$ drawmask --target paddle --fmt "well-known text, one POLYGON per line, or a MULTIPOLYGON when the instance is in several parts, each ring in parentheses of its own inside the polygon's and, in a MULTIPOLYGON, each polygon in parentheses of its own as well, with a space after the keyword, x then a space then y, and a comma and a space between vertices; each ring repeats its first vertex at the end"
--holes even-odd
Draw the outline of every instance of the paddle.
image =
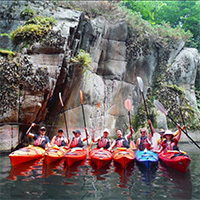
POLYGON ((62 108, 63 109, 63 113, 65 124, 67 134, 68 144, 69 142, 69 136, 68 129, 67 122, 64 110, 64 105, 62 99, 61 92, 59 92, 59 97, 62 108))
MULTIPOLYGON (((92 136, 90 146, 89 145, 88 151, 90 152, 92 146, 93 140, 94 142, 94 137, 96 126, 97 118, 100 105, 100 102, 98 102, 97 107, 96 117, 95 120, 96 118, 95 122, 94 131, 93 129, 92 136)), ((90 159, 91 158, 89 153, 88 159, 90 159)))
MULTIPOLYGON (((132 129, 131 120, 130 116, 131 104, 131 100, 127 99, 126 99, 124 103, 125 108, 128 110, 129 123, 131 128, 131 133, 133 134, 132 129)), ((134 149, 135 147, 133 140, 133 135, 132 136, 132 141, 130 143, 131 148, 134 149)))
MULTIPOLYGON (((144 99, 143 86, 144 86, 143 81, 140 77, 137 77, 138 84, 141 92, 144 103, 146 113, 147 119, 147 121, 150 119, 149 116, 146 104, 145 97, 144 99)), ((151 129, 151 133, 153 136, 153 131, 151 126, 149 123, 150 131, 151 129)))
MULTIPOLYGON (((176 98, 179 109, 179 110, 184 127, 185 126, 185 122, 184 119, 180 105, 180 100, 178 96, 176 98)), ((187 134, 187 129, 186 128, 184 129, 186 132, 187 134)))
MULTIPOLYGON (((85 116, 84 112, 83 99, 83 94, 81 90, 80 91, 80 96, 82 111, 84 123, 84 126, 86 135, 86 139, 87 137, 86 124, 85 116)), ((88 138, 87 140, 87 147, 88 145, 88 138)))
MULTIPOLYGON (((154 104, 156 108, 166 115, 166 116, 170 118, 173 123, 177 126, 178 124, 179 123, 175 122, 173 118, 169 115, 164 107, 158 100, 154 100, 154 104)), ((200 146, 186 133, 188 132, 185 132, 180 126, 180 128, 191 141, 200 149, 200 146)))

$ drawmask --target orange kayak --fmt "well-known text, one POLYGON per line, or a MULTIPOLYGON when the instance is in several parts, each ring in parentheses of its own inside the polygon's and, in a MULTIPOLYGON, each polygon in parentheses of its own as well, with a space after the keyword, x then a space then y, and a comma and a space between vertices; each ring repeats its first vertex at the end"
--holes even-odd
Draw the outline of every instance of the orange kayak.
POLYGON ((65 155, 64 158, 65 164, 69 167, 78 162, 85 160, 87 156, 87 150, 83 148, 77 147, 70 149, 69 150, 65 155))
POLYGON ((90 152, 91 162, 95 163, 95 164, 97 167, 99 169, 106 164, 109 164, 107 163, 111 162, 112 158, 112 156, 111 152, 107 150, 102 148, 103 149, 94 148, 96 149, 94 149, 90 152))
POLYGON ((24 147, 9 154, 10 161, 12 166, 14 166, 18 165, 22 163, 28 162, 36 159, 42 158, 44 156, 45 150, 43 148, 31 145, 27 146, 29 147, 24 147))
POLYGON ((131 149, 123 148, 116 148, 118 149, 114 151, 113 156, 113 160, 118 163, 124 168, 135 159, 135 155, 133 151, 131 149))
POLYGON ((185 152, 181 151, 167 151, 166 153, 162 152, 158 154, 160 160, 166 165, 174 169, 183 173, 185 173, 188 168, 190 164, 191 160, 185 152))
POLYGON ((44 156, 44 160, 47 165, 51 163, 62 159, 68 151, 70 151, 69 149, 65 149, 65 147, 51 147, 53 148, 48 148, 45 152, 44 156))

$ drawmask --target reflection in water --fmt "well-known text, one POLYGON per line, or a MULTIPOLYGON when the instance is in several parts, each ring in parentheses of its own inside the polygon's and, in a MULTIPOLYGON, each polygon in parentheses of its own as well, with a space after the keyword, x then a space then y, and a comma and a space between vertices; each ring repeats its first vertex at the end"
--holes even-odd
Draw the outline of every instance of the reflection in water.
POLYGON ((184 174, 163 166, 159 163, 157 167, 152 168, 148 171, 134 162, 124 170, 119 164, 112 162, 109 164, 98 170, 87 161, 84 163, 79 163, 70 167, 66 167, 63 161, 46 165, 40 160, 24 164, 20 167, 15 167, 11 168, 8 156, 1 157, 0 168, 0 185, 1 189, 0 193, 1 199, 74 199, 84 199, 88 200, 113 199, 117 200, 126 199, 166 199, 174 199, 178 200, 183 199, 198 199, 200 194, 199 184, 200 182, 200 172, 199 168, 200 162, 200 155, 195 151, 191 156, 192 160, 190 168, 191 171, 188 171, 184 174))
POLYGON ((155 163, 151 164, 150 168, 148 169, 147 170, 146 166, 140 163, 136 162, 138 168, 142 175, 141 178, 142 178, 141 180, 145 182, 146 185, 150 185, 154 180, 156 177, 156 172, 158 168, 158 163, 155 163))
POLYGON ((31 180, 30 177, 33 176, 37 178, 41 178, 42 176, 41 169, 42 163, 41 159, 37 159, 39 160, 36 160, 28 162, 12 167, 7 178, 7 179, 12 180, 17 180, 17 176, 22 176, 27 177, 22 181, 27 181, 31 180))
POLYGON ((164 165, 165 164, 160 163, 160 175, 165 178, 167 185, 167 182, 173 182, 174 186, 174 190, 172 191, 172 195, 174 198, 175 199, 191 199, 192 195, 192 185, 190 173, 190 170, 187 170, 186 173, 182 173, 164 165))
POLYGON ((115 168, 114 172, 118 173, 120 176, 120 183, 115 185, 118 187, 123 188, 127 188, 127 184, 129 180, 129 177, 131 177, 133 173, 134 169, 134 162, 131 163, 127 165, 127 167, 125 169, 123 168, 122 167, 119 163, 115 162, 114 163, 115 168))

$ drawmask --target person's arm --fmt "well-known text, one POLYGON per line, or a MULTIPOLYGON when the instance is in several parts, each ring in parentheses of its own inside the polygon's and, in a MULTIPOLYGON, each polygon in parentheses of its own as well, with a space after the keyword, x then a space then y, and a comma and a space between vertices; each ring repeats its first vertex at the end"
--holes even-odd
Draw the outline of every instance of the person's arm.
POLYGON ((132 135, 133 135, 134 131, 132 128, 132 126, 128 127, 130 128, 130 133, 128 133, 125 137, 128 141, 129 139, 132 135))
POLYGON ((53 145, 54 145, 55 140, 56 136, 54 136, 51 141, 50 144, 53 145))
POLYGON ((110 151, 115 147, 116 143, 115 139, 112 144, 108 149, 110 151))
POLYGON ((137 150, 139 145, 140 139, 140 138, 138 138, 136 142, 136 148, 137 150))
POLYGON ((85 128, 86 136, 87 134, 86 138, 85 138, 82 140, 83 142, 89 139, 90 137, 89 132, 88 134, 87 128, 85 128))
POLYGON ((177 140, 177 144, 179 141, 181 136, 181 132, 180 125, 177 125, 178 131, 178 133, 176 137, 174 138, 177 140))
POLYGON ((151 130, 149 131, 151 131, 149 135, 151 135, 151 137, 152 137, 155 131, 154 130, 151 120, 149 118, 148 122, 151 128, 150 127, 151 130))
POLYGON ((28 133, 28 136, 32 138, 34 138, 35 135, 32 133, 28 133))

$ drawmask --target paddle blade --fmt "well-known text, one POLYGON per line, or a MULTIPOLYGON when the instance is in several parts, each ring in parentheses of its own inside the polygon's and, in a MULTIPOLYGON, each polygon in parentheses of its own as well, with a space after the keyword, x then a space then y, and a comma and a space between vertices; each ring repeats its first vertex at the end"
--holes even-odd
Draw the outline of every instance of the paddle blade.
POLYGON ((59 96, 60 102, 62 106, 63 108, 64 106, 62 99, 61 92, 59 92, 59 96))
POLYGON ((80 96, 81 104, 83 104, 83 94, 81 90, 80 91, 80 96))
POLYGON ((130 99, 126 99, 124 103, 125 108, 130 112, 131 108, 131 100, 130 99))
POLYGON ((100 102, 98 102, 97 106, 97 110, 100 106, 100 102))
POLYGON ((178 96, 176 96, 176 100, 179 107, 180 107, 180 100, 178 96))
POLYGON ((143 82, 142 78, 138 77, 137 78, 138 84, 141 92, 143 92, 143 82))
POLYGON ((155 107, 166 115, 167 115, 167 112, 163 105, 157 100, 154 100, 154 105, 155 107))

